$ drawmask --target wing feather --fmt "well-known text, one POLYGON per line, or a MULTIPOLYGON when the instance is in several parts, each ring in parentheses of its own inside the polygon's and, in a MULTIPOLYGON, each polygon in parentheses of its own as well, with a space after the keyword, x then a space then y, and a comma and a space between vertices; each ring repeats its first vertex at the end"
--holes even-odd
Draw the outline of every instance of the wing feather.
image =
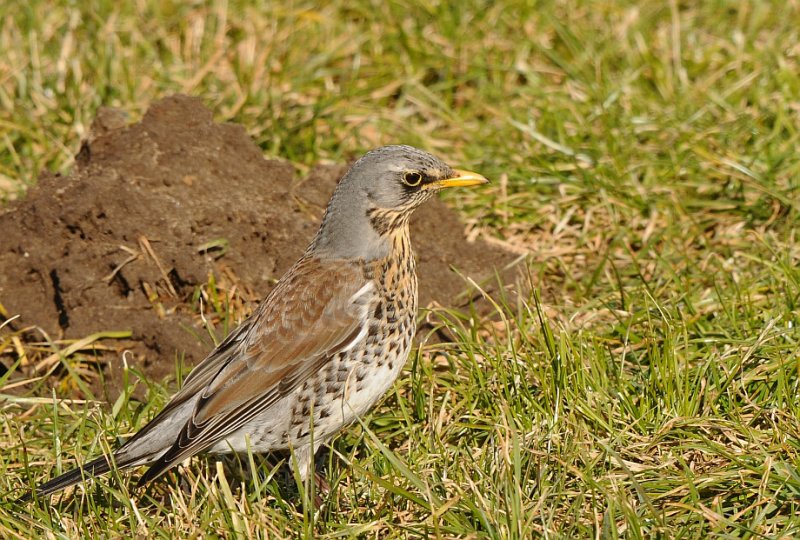
POLYGON ((354 340, 364 336, 369 308, 373 301, 374 289, 365 279, 359 265, 343 261, 321 261, 314 259, 301 259, 272 292, 254 315, 216 349, 187 379, 185 385, 172 401, 183 401, 195 397, 196 401, 190 417, 181 430, 172 446, 154 463, 141 479, 140 484, 151 480, 185 458, 203 451, 235 432, 304 382, 336 354, 352 346, 354 340))

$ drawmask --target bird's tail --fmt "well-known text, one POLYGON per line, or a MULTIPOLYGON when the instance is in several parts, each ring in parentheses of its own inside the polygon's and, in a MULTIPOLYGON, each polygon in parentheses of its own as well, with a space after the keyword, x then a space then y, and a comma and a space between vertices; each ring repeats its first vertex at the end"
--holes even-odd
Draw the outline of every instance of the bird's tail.
MULTIPOLYGON (((111 456, 101 456, 77 468, 73 469, 36 487, 34 492, 28 492, 17 500, 20 502, 26 502, 33 498, 34 493, 39 496, 45 496, 56 492, 78 483, 90 477, 101 475, 111 470, 111 456)), ((123 463, 117 463, 117 467, 124 467, 123 463)))

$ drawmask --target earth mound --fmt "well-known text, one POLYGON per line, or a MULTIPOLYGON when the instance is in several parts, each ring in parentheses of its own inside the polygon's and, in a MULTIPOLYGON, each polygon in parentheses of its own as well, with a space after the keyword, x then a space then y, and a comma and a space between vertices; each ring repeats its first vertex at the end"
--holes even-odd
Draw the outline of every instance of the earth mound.
MULTIPOLYGON (((208 280, 209 273, 232 272, 241 286, 262 298, 281 275, 302 254, 316 230, 328 199, 346 166, 318 166, 300 181, 294 179, 294 168, 286 162, 266 159, 241 126, 215 123, 199 99, 177 95, 154 104, 140 122, 128 126, 119 112, 101 108, 93 125, 91 138, 82 145, 72 172, 67 176, 45 173, 23 199, 11 203, 0 215, 0 302, 9 316, 20 314, 11 327, 38 326, 52 338, 81 338, 99 331, 130 330, 133 337, 119 346, 133 352, 125 358, 155 381, 174 371, 175 353, 182 354, 189 366, 201 360, 212 346, 192 303, 198 287, 208 280)), ((437 199, 417 210, 412 223, 412 237, 418 261, 421 307, 433 302, 454 307, 457 295, 465 289, 465 283, 450 268, 480 279, 512 262, 514 255, 480 241, 467 242, 458 216, 437 199)), ((108 355, 104 373, 105 389, 112 396, 119 390, 122 360, 118 351, 108 355)))

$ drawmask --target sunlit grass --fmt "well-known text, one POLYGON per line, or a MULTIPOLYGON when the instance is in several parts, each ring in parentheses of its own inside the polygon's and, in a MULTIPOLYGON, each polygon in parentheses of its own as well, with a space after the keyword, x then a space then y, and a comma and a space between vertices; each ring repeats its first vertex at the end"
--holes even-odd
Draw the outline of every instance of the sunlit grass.
MULTIPOLYGON (((174 91, 200 96, 220 120, 242 123, 267 155, 289 159, 303 169, 319 161, 342 161, 380 143, 412 143, 493 178, 487 189, 451 195, 449 200, 488 237, 528 256, 525 278, 505 296, 497 295, 491 317, 441 310, 429 315, 453 342, 424 344, 381 405, 318 456, 333 488, 316 514, 280 467, 254 457, 255 478, 232 461, 220 470, 214 460, 197 460, 142 495, 113 475, 48 504, 19 505, 5 500, 0 507, 0 537, 208 536, 437 537, 519 538, 792 537, 800 535, 800 408, 799 393, 800 239, 798 235, 800 49, 798 5, 755 2, 575 2, 429 3, 356 1, 345 4, 216 2, 207 4, 142 1, 127 3, 8 2, 0 5, 0 188, 5 200, 22 196, 43 168, 67 171, 99 105, 122 107, 136 120, 154 100, 174 91)), ((109 448, 144 424, 165 403, 176 381, 141 381, 129 374, 143 401, 126 392, 116 403, 66 402, 17 394, 2 396, 1 489, 11 493, 109 448)), ((201 292, 215 336, 236 324, 252 299, 228 294, 212 277, 201 292)), ((69 344, 21 342, 5 328, 0 335, 5 366, 40 361, 69 344)), ((58 359, 68 368, 55 395, 66 398, 90 359, 83 350, 58 359)))

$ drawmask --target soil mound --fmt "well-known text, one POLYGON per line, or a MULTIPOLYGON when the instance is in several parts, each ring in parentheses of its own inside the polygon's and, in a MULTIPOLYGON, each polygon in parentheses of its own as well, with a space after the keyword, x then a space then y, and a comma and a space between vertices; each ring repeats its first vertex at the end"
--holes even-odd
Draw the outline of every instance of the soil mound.
MULTIPOLYGON (((316 230, 325 206, 345 166, 317 167, 298 183, 289 163, 266 159, 241 126, 214 123, 211 112, 196 98, 173 96, 154 104, 139 123, 128 125, 117 110, 99 110, 90 139, 83 144, 69 177, 45 173, 23 199, 15 201, 0 213, 0 303, 10 315, 21 314, 14 326, 38 325, 53 338, 80 338, 102 330, 131 330, 134 337, 123 345, 135 354, 127 360, 155 380, 173 371, 176 351, 191 365, 202 359, 212 346, 190 304, 197 287, 208 279, 209 272, 232 271, 241 284, 263 297, 287 268, 301 255, 316 230)), ((448 306, 466 286, 450 267, 475 277, 485 276, 509 263, 515 256, 480 241, 468 243, 456 214, 439 201, 431 201, 416 213, 411 229, 419 266, 421 306, 434 302, 448 306)), ((121 372, 118 352, 109 359, 104 377, 115 395, 121 372)))

